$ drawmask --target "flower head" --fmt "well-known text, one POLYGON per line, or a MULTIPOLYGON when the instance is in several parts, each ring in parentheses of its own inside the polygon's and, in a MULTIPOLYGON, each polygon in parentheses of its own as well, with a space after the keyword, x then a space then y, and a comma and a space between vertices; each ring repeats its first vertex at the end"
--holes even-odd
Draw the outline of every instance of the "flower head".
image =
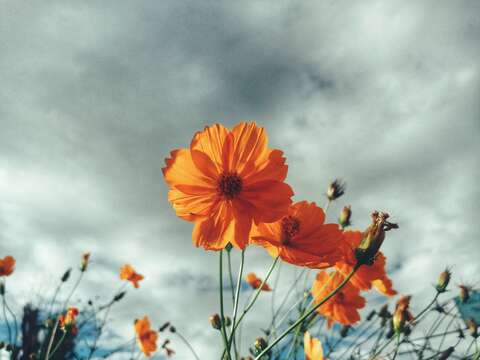
POLYGON ((276 221, 285 215, 291 202, 292 190, 284 181, 288 170, 282 151, 269 149, 266 131, 254 123, 239 123, 230 130, 219 124, 207 127, 203 131, 195 133, 189 148, 172 151, 170 158, 166 159, 166 166, 162 169, 165 179, 170 189, 168 198, 177 214, 182 219, 196 223, 192 235, 195 245, 212 250, 219 250, 225 248, 229 242, 235 247, 243 249, 248 243, 249 233, 253 223, 270 222, 276 221))
POLYGON ((74 307, 70 307, 65 314, 60 315, 59 320, 60 327, 63 331, 68 332, 68 331, 75 335, 78 332, 76 324, 76 317, 77 317, 79 313, 78 309, 74 307))
POLYGON ((13 273, 16 261, 12 256, 7 256, 2 259, 0 259, 0 277, 3 276, 8 276, 12 274, 13 273))
POLYGON ((157 346, 158 333, 151 329, 149 318, 145 315, 144 318, 135 321, 134 327, 140 349, 145 355, 145 356, 150 357, 155 350, 156 352, 157 346))
POLYGON ((371 215, 372 219, 372 223, 365 231, 358 247, 355 251, 356 258, 359 264, 366 264, 371 265, 373 262, 385 238, 385 232, 393 229, 397 229, 398 225, 387 220, 389 218, 389 214, 375 211, 371 215))
POLYGON ((342 232, 337 224, 324 224, 325 216, 325 212, 314 203, 309 203, 305 201, 301 201, 291 206, 287 215, 280 220, 273 223, 262 223, 252 229, 251 242, 262 246, 274 257, 280 256, 281 259, 292 264, 300 266, 306 266, 312 268, 325 268, 331 266, 342 257, 339 247, 342 232))
MULTIPOLYGON (((378 252, 370 266, 360 266, 349 282, 360 290, 369 290, 373 286, 381 293, 388 296, 392 296, 397 293, 392 287, 392 282, 387 276, 385 269, 386 257, 380 252, 378 252)), ((361 243, 363 235, 361 231, 346 231, 343 233, 342 246, 342 250, 344 254, 342 260, 336 263, 336 269, 346 277, 353 269, 357 262, 355 254, 355 250, 361 243)))
MULTIPOLYGON (((345 325, 352 325, 360 320, 360 316, 358 310, 365 306, 365 299, 359 293, 359 289, 347 283, 339 292, 328 301, 320 306, 316 311, 327 319, 329 328, 335 322, 345 325)), ((328 295, 343 282, 344 277, 340 272, 335 272, 330 274, 324 271, 320 271, 317 275, 311 290, 312 295, 316 304, 328 295)))
MULTIPOLYGON (((248 273, 246 276, 246 282, 254 289, 258 289, 261 285, 262 284, 262 280, 261 279, 257 277, 255 273, 248 273)), ((266 283, 262 286, 261 290, 264 291, 270 291, 272 290, 268 284, 266 283)))
POLYGON ((310 337, 312 336, 310 334, 307 330, 304 335, 304 346, 305 360, 324 360, 322 345, 319 339, 310 337))
POLYGON ((120 270, 120 279, 122 280, 126 280, 131 282, 135 288, 139 288, 139 281, 143 280, 144 276, 136 272, 132 266, 128 264, 125 264, 120 270))

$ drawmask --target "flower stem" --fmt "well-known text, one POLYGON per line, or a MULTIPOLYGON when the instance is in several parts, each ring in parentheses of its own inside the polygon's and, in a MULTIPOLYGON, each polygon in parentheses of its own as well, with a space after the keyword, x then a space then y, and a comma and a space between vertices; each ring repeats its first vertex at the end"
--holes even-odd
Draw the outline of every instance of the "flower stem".
POLYGON ((241 253, 241 258, 240 267, 238 275, 235 293, 234 298, 234 302, 232 326, 232 331, 230 335, 230 338, 228 342, 228 350, 229 352, 233 341, 234 346, 236 360, 238 357, 237 353, 235 335, 236 321, 238 309, 240 291, 241 285, 241 281, 243 276, 244 260, 245 250, 243 249, 241 253))
POLYGON ((54 340, 59 324, 59 320, 57 318, 56 321, 50 337, 46 353, 45 358, 45 360, 48 360, 50 356, 50 354, 54 340))
POLYGON ((9 343, 12 343, 12 337, 10 324, 7 317, 6 308, 7 307, 6 304, 5 294, 2 294, 2 295, 3 313, 6 325, 7 326, 9 343))
POLYGON ((68 296, 66 298, 63 304, 63 309, 66 309, 67 305, 81 281, 83 277, 84 272, 82 271, 80 274, 80 275, 77 280, 68 296))
POLYGON ((185 345, 189 348, 196 360, 200 360, 199 356, 197 354, 192 346, 184 336, 178 332, 178 329, 175 333, 182 341, 185 345))
MULTIPOLYGON (((228 340, 227 339, 225 324, 224 308, 223 293, 223 250, 219 250, 219 275, 220 297, 220 304, 221 326, 221 331, 224 344, 224 354, 226 351, 227 359, 231 360, 231 357, 229 349, 230 349, 228 340)), ((221 359, 225 358, 224 357, 223 354, 221 359)))
POLYGON ((273 347, 300 324, 315 311, 322 305, 335 295, 345 286, 361 265, 357 264, 346 278, 342 282, 341 284, 311 309, 303 315, 294 323, 288 328, 258 355, 255 358, 255 360, 261 360, 262 356, 269 352, 269 350, 273 347))

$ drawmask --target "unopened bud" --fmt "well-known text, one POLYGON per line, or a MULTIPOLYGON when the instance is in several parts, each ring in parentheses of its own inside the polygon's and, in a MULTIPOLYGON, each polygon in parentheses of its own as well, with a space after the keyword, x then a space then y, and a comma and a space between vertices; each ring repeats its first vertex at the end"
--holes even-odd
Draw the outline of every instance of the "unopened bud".
POLYGON ((62 283, 63 282, 65 282, 69 279, 71 271, 71 268, 69 269, 65 272, 61 278, 62 283))
POLYGON ((389 214, 375 211, 371 214, 372 220, 372 224, 365 230, 360 244, 355 251, 355 254, 358 264, 373 265, 376 256, 385 238, 386 231, 398 228, 398 225, 394 223, 390 223, 387 219, 389 218, 389 214))
POLYGON ((260 337, 255 340, 254 346, 257 351, 260 352, 267 348, 268 344, 266 340, 265 339, 260 337))
POLYGON ((453 347, 449 347, 449 348, 442 352, 439 357, 438 359, 440 360, 444 360, 448 359, 453 352, 454 352, 455 348, 453 347))
POLYGON ((388 310, 388 304, 386 304, 382 306, 379 311, 378 316, 382 318, 390 318, 392 316, 390 312, 388 310))
POLYGON ((170 322, 168 322, 164 323, 159 329, 159 332, 162 332, 170 326, 170 322))
POLYGON ((172 333, 176 333, 176 328, 174 326, 170 326, 169 331, 172 333))
POLYGON ((470 296, 470 292, 469 287, 468 287, 464 285, 460 285, 459 288, 460 288, 460 292, 459 297, 462 303, 466 303, 469 300, 470 296))
POLYGON ((340 336, 343 338, 345 338, 348 334, 350 327, 349 325, 345 325, 341 328, 340 332, 340 336))
POLYGON ((126 292, 127 291, 123 291, 121 292, 114 296, 116 297, 113 298, 113 302, 117 302, 119 301, 125 296, 126 292))
POLYGON ((82 254, 82 259, 80 268, 81 272, 85 272, 88 266, 89 262, 90 254, 91 256, 90 252, 89 252, 82 254))
POLYGON ((225 326, 228 327, 231 325, 231 321, 230 317, 226 316, 224 319, 225 326))
POLYGON ((469 332, 472 337, 476 339, 478 336, 478 326, 476 322, 473 318, 471 318, 466 321, 466 324, 469 332))
POLYGON ((445 292, 450 281, 451 275, 451 273, 449 269, 447 268, 440 274, 436 287, 437 292, 440 293, 441 293, 445 292))
POLYGON ((228 253, 229 252, 233 249, 233 245, 229 242, 225 247, 225 249, 228 253))
POLYGON ((373 309, 368 315, 366 318, 367 321, 371 321, 375 315, 376 313, 375 309, 374 311, 373 309))
POLYGON ((350 221, 352 213, 350 204, 349 206, 344 207, 341 212, 338 220, 339 224, 342 228, 346 228, 347 227, 351 224, 350 221))
POLYGON ((221 320, 220 316, 217 314, 213 314, 215 315, 210 316, 209 320, 213 328, 218 330, 222 328, 221 320))
POLYGON ((4 296, 5 294, 5 286, 4 282, 0 282, 0 296, 4 296))
POLYGON ((327 193, 326 194, 329 201, 333 201, 337 199, 342 196, 345 192, 346 185, 338 179, 335 179, 329 186, 327 189, 327 193))

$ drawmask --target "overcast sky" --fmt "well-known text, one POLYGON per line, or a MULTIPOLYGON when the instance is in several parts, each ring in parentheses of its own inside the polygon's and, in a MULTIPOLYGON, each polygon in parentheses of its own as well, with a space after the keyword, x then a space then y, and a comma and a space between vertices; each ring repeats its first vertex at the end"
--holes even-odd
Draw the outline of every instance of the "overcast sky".
MULTIPOLYGON (((269 2, 109 1, 0 1, 0 256, 10 254, 18 258, 17 271, 9 280, 9 290, 15 294, 15 309, 35 292, 47 292, 66 267, 76 265, 82 251, 92 251, 93 264, 78 294, 110 294, 118 287, 117 268, 128 261, 147 277, 140 290, 130 291, 124 304, 111 313, 118 332, 127 334, 134 318, 148 314, 157 325, 166 320, 173 321, 207 360, 219 352, 220 336, 208 326, 207 317, 218 309, 217 254, 192 247, 191 224, 177 219, 166 198, 167 190, 160 170, 171 149, 188 146, 194 132, 215 121, 231 126, 242 120, 255 120, 268 131, 271 146, 284 150, 289 166, 288 182, 295 190, 295 200, 314 200, 323 206, 326 184, 337 176, 348 182, 347 194, 328 211, 332 222, 343 205, 352 203, 354 227, 361 229, 368 225, 371 209, 388 211, 401 228, 388 236, 383 248, 398 292, 415 294, 414 308, 427 302, 426 294, 446 264, 453 267, 454 283, 478 283, 480 268, 479 210, 480 98, 480 1, 369 1, 269 2)), ((271 261, 260 248, 247 250, 247 270, 264 274, 271 261)), ((179 360, 192 358, 179 342, 173 343, 179 360)), ((254 329, 268 321, 257 317, 254 329)), ((259 334, 253 331, 245 339, 253 340, 259 334)))

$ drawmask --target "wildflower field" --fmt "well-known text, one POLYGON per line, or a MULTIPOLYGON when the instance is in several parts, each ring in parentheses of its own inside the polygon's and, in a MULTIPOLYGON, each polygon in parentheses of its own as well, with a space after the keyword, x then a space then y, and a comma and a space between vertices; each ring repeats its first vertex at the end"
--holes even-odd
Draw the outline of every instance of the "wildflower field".
MULTIPOLYGON (((417 313, 410 311, 411 295, 398 295, 386 270, 386 257, 381 249, 390 231, 400 229, 387 212, 374 210, 371 214, 371 224, 365 229, 352 229, 352 205, 344 206, 335 222, 328 222, 328 211, 331 204, 342 200, 347 186, 339 179, 327 185, 324 208, 307 200, 293 202, 293 189, 285 181, 288 169, 283 151, 269 148, 266 130, 253 122, 242 122, 229 129, 220 124, 211 125, 195 133, 189 147, 173 150, 165 161, 162 172, 169 189, 167 198, 179 218, 193 223, 192 240, 198 251, 208 251, 218 264, 218 312, 210 315, 205 327, 217 333, 221 359, 236 360, 303 359, 312 360, 335 359, 393 359, 407 355, 423 359, 480 359, 476 313, 470 316, 461 311, 479 292, 470 286, 462 284, 449 293, 452 273, 448 268, 439 274, 437 283, 431 290, 432 298, 426 307, 417 313), (267 327, 255 330, 257 339, 246 347, 241 336, 244 318, 255 316, 268 317, 265 313, 257 314, 255 304, 267 299, 272 303, 267 327), (244 267, 249 247, 262 247, 272 258, 261 277, 244 267), (363 319, 358 312, 368 304, 363 293, 376 291, 385 296, 384 306, 372 309, 363 319), (279 269, 281 262, 302 269, 292 283, 283 282, 279 269), (238 269, 232 269, 231 258, 240 258, 238 269), (243 284, 251 288, 246 299, 243 284), (277 291, 279 287, 288 288, 280 296, 277 291)), ((52 294, 45 296, 45 302, 35 306, 26 303, 21 314, 16 314, 9 305, 9 290, 14 281, 16 261, 10 254, 0 260, 1 290, 5 339, 0 344, 10 359, 81 359, 126 357, 132 359, 143 357, 175 357, 175 347, 188 347, 192 358, 200 359, 194 347, 175 325, 174 318, 162 324, 153 322, 148 314, 132 321, 131 340, 105 348, 101 343, 116 305, 127 295, 127 287, 139 290, 145 277, 131 265, 123 264, 118 273, 119 288, 110 299, 82 304, 75 302, 77 289, 90 270, 91 252, 86 252, 81 257, 78 268, 66 270, 52 294)))

